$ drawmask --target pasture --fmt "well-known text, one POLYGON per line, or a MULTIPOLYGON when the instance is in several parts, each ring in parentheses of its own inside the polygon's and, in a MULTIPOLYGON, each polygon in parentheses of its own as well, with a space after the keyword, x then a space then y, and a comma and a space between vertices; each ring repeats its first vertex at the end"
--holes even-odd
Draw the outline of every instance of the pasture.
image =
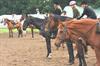
MULTIPOLYGON (((46 56, 47 51, 46 50, 46 46, 45 42, 42 38, 38 33, 35 33, 34 38, 33 40, 31 37, 31 35, 29 31, 26 36, 26 37, 21 38, 17 38, 16 31, 16 29, 14 33, 14 38, 9 38, 8 36, 8 32, 4 33, 0 33, 0 66, 70 66, 66 64, 68 64, 68 54, 66 46, 65 47, 64 51, 62 47, 61 46, 59 50, 56 50, 56 48, 53 43, 54 41, 53 39, 52 42, 52 59, 47 59, 46 56)), ((89 46, 88 57, 87 59, 86 57, 86 59, 88 66, 94 66, 94 65, 96 62, 95 54, 93 50, 93 48, 92 50, 89 46)), ((78 66, 78 59, 75 58, 75 64, 71 66, 78 66)), ((76 51, 75 49, 75 53, 76 55, 76 51)))

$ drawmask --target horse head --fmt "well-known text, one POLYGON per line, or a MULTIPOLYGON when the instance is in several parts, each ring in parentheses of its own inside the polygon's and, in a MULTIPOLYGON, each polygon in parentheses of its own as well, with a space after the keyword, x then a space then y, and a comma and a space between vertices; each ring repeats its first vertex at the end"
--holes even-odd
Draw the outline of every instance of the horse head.
POLYGON ((3 18, 2 20, 2 24, 3 22, 5 26, 6 24, 6 23, 10 22, 8 18, 3 18))
POLYGON ((67 29, 67 28, 64 22, 62 23, 63 22, 59 23, 58 27, 58 31, 56 36, 55 41, 54 43, 57 48, 59 48, 62 43, 63 43, 68 39, 69 39, 68 33, 66 32, 68 32, 67 29))
POLYGON ((57 27, 59 23, 60 22, 61 22, 58 16, 54 16, 56 15, 50 13, 48 17, 48 22, 47 22, 49 25, 50 32, 54 35, 51 35, 51 38, 55 38, 57 31, 57 27))
POLYGON ((30 20, 27 18, 26 18, 23 24, 23 30, 26 30, 30 23, 30 20))

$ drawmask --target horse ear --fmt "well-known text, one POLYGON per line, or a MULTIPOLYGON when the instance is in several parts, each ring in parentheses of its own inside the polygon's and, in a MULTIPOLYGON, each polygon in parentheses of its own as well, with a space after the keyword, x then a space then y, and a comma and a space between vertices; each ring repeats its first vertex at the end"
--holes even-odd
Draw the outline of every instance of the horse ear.
POLYGON ((58 29, 61 28, 65 27, 64 26, 62 22, 59 22, 58 27, 58 29))

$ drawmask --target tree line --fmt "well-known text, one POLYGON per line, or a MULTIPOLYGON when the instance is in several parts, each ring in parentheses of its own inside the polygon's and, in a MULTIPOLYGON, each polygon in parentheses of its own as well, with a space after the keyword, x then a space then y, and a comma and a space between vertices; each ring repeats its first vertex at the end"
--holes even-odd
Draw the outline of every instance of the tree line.
MULTIPOLYGON (((56 2, 58 2, 62 7, 63 9, 67 4, 68 6, 68 3, 72 0, 0 0, 0 15, 7 14, 11 14, 15 13, 16 14, 31 13, 36 13, 36 11, 37 7, 41 13, 45 13, 46 12, 52 11, 53 7, 53 3, 56 2)), ((86 1, 92 6, 95 8, 96 8, 100 7, 100 0, 84 0, 85 1, 86 1)), ((75 0, 79 3, 78 4, 82 1, 84 1, 82 0, 75 0)))

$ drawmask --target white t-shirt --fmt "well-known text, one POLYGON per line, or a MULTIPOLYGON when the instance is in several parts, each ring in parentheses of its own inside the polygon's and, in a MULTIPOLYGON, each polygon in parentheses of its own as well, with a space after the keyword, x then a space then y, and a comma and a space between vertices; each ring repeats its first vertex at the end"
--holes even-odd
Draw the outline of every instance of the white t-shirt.
MULTIPOLYGON (((66 11, 67 16, 73 18, 73 11, 71 6, 64 6, 66 7, 62 10, 65 11, 66 11)), ((83 12, 83 8, 80 7, 76 5, 75 6, 78 10, 80 14, 80 16, 83 12)))
POLYGON ((17 22, 16 17, 16 15, 14 13, 12 16, 12 20, 16 23, 17 22))

